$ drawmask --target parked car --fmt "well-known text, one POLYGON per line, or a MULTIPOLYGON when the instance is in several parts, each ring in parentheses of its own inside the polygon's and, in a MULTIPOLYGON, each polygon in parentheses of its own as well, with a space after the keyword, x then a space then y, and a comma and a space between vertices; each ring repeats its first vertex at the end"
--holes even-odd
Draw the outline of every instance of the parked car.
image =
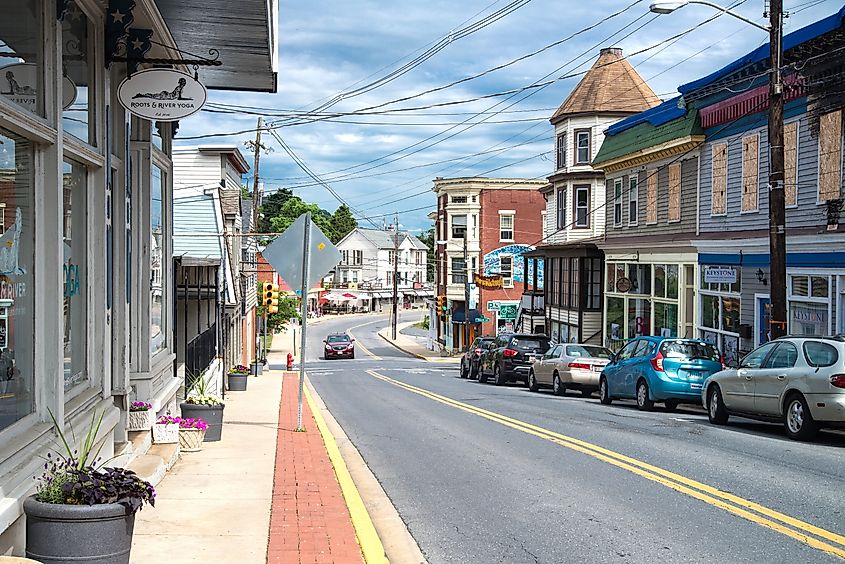
POLYGON ((734 414, 769 421, 782 422, 788 437, 797 440, 810 440, 822 426, 845 426, 845 337, 816 338, 812 337, 785 337, 762 345, 745 356, 737 368, 720 371, 706 380, 702 392, 702 398, 711 423, 722 425, 734 414))
POLYGON ((529 372, 528 388, 535 392, 544 387, 551 387, 555 395, 564 395, 567 388, 574 388, 579 389, 584 397, 588 397, 595 391, 599 389, 599 378, 602 371, 613 355, 612 351, 604 347, 585 344, 574 344, 562 343, 553 346, 542 358, 534 363, 529 372))
POLYGON ((324 358, 327 360, 334 358, 348 358, 355 359, 354 339, 345 333, 337 333, 335 334, 329 334, 324 341, 325 345, 324 354, 324 358))
POLYGON ((495 337, 483 336, 481 337, 476 337, 466 352, 462 355, 460 369, 460 374, 461 378, 477 379, 478 375, 479 364, 482 354, 495 339, 495 337))
POLYGON ((601 403, 610 404, 615 398, 634 398, 640 410, 651 410, 656 402, 663 402, 667 410, 675 410, 680 402, 700 404, 703 384, 706 379, 723 368, 719 351, 712 345, 700 340, 644 336, 630 341, 615 355, 601 373, 599 384, 601 403))
POLYGON ((527 384, 531 365, 539 358, 547 352, 550 347, 550 341, 546 335, 532 334, 504 334, 498 336, 488 350, 481 358, 479 376, 479 381, 483 383, 487 381, 489 375, 491 374, 496 385, 502 385, 508 382, 522 381, 527 384))

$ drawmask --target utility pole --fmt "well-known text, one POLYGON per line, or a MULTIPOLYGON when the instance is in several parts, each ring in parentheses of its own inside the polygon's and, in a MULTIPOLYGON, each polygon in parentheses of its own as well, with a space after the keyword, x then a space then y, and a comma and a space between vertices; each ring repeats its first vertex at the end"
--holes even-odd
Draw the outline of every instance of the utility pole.
POLYGON ((462 350, 468 350, 469 322, 469 278, 470 272, 467 254, 468 240, 467 233, 465 233, 463 245, 463 256, 465 277, 464 288, 464 322, 462 334, 462 350))
POLYGON ((395 342, 397 336, 398 298, 398 270, 399 260, 398 256, 399 248, 399 228, 398 211, 395 215, 394 232, 394 263, 393 286, 392 322, 392 338, 395 342))
POLYGON ((770 54, 771 60, 769 98, 768 137, 770 149, 769 202, 769 218, 770 268, 771 338, 775 339, 787 333, 786 272, 785 196, 784 187, 784 102, 781 69, 783 50, 782 40, 783 32, 783 0, 770 0, 769 10, 770 24, 770 54))
POLYGON ((257 122, 256 137, 253 145, 254 155, 253 178, 252 230, 258 231, 257 221, 258 217, 259 197, 259 163, 262 146, 261 141, 261 135, 263 123, 263 118, 259 116, 257 122))

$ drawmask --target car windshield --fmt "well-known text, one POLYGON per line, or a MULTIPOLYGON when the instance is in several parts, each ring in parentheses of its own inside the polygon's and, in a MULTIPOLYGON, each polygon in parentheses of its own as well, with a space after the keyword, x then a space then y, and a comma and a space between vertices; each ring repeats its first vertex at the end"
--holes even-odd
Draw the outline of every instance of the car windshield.
POLYGON ((577 357, 588 357, 605 359, 609 360, 613 353, 608 349, 603 347, 587 345, 572 345, 567 347, 566 352, 566 356, 577 357))
POLYGON ((707 343, 692 341, 664 341, 660 350, 664 357, 673 359, 694 360, 707 360, 719 362, 720 358, 718 350, 713 346, 707 343))
POLYGON ((510 346, 523 351, 541 352, 544 353, 550 348, 550 343, 548 339, 525 337, 527 338, 514 337, 511 341, 510 346))
POLYGON ((350 341, 349 337, 344 335, 330 335, 327 339, 328 344, 329 343, 345 343, 350 341))

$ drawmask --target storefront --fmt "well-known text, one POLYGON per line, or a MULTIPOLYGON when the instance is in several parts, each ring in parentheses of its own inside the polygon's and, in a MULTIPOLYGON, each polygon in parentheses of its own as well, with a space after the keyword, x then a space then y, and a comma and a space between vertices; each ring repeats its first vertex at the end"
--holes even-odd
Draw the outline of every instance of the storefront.
POLYGON ((681 252, 674 256, 665 253, 657 255, 608 253, 606 261, 605 298, 604 316, 605 322, 605 345, 615 350, 621 347, 625 341, 639 336, 650 335, 669 337, 691 337, 693 333, 695 264, 691 262, 674 262, 685 257, 681 252), (639 261, 633 262, 638 256, 639 261))

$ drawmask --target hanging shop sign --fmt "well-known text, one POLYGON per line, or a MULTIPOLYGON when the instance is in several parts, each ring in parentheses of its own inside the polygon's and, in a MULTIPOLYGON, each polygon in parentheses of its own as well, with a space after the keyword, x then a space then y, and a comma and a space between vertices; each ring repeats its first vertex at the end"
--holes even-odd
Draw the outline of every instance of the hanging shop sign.
POLYGON ((197 112, 203 107, 207 99, 207 88, 191 75, 175 70, 154 68, 140 71, 123 80, 118 89, 118 97, 121 105, 134 115, 151 120, 164 122, 180 120, 197 112))
POLYGON ((616 288, 618 292, 622 293, 626 293, 630 291, 632 287, 632 283, 630 279, 623 276, 616 279, 616 288))
POLYGON ((737 272, 735 268, 731 267, 708 266, 704 268, 704 279, 705 283, 723 283, 732 284, 736 283, 737 277, 737 272))
MULTIPOLYGON (((37 84, 39 69, 37 65, 32 63, 19 63, 0 68, 0 94, 15 103, 35 113, 38 111, 37 105, 38 89, 37 84)), ((71 79, 65 76, 62 82, 62 99, 63 109, 67 109, 75 102, 77 95, 77 87, 71 79)))
POLYGON ((503 289, 503 277, 500 275, 487 275, 489 276, 474 274, 474 283, 480 288, 485 290, 492 289, 503 289))

